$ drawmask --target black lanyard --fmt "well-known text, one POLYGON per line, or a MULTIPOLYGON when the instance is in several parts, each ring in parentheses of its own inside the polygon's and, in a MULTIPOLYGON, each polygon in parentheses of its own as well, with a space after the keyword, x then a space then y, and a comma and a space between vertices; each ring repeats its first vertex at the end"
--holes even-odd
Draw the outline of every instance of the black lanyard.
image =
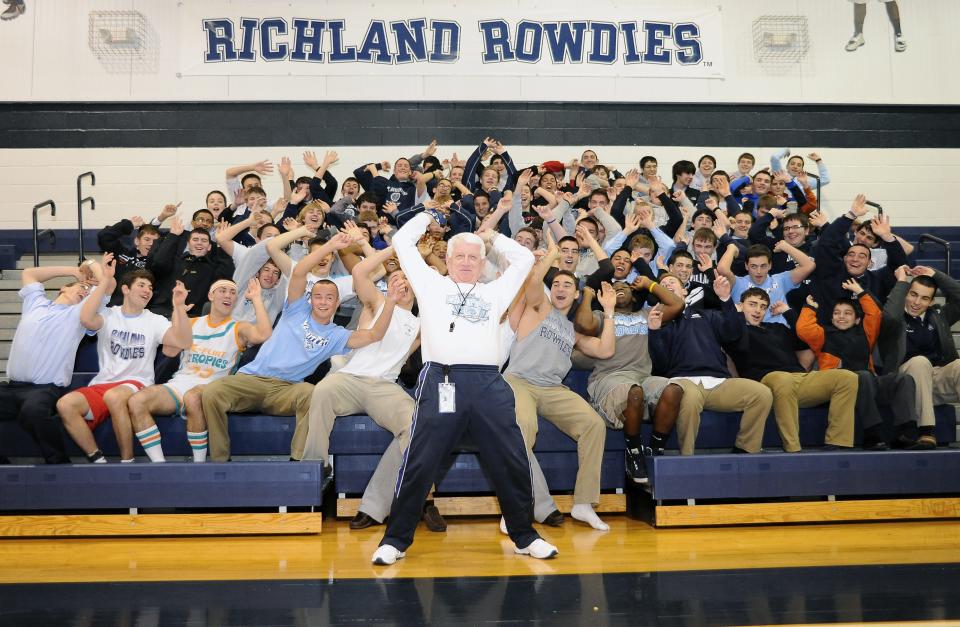
MULTIPOLYGON (((462 291, 459 287, 459 285, 455 280, 455 286, 456 286, 461 297, 461 302, 457 310, 454 315, 454 319, 455 318, 459 317, 466 302, 470 295, 477 285, 475 282, 468 292, 464 295, 462 291)), ((448 331, 452 333, 455 327, 455 319, 450 323, 448 331)))

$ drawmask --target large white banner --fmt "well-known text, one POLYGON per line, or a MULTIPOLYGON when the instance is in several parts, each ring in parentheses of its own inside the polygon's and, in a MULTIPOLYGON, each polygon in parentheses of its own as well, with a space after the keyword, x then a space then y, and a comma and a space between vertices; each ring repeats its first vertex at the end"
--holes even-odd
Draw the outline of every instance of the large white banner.
POLYGON ((583 5, 581 10, 497 10, 496 3, 436 4, 425 17, 410 17, 421 7, 391 2, 372 15, 368 3, 275 2, 220 2, 180 3, 179 8, 180 75, 187 76, 315 76, 324 75, 405 76, 434 75, 539 76, 602 76, 723 78, 721 15, 719 7, 678 10, 637 2, 628 15, 620 8, 583 5))

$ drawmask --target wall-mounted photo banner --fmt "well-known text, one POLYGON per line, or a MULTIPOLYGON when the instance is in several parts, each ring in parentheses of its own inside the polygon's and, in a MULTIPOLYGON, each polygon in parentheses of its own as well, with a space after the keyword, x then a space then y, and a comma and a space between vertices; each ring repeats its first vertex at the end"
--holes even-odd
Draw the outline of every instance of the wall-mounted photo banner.
POLYGON ((723 78, 721 15, 719 8, 684 10, 645 8, 641 3, 629 14, 613 8, 554 11, 497 10, 490 2, 469 6, 436 5, 426 17, 409 17, 414 8, 389 5, 373 17, 367 6, 308 2, 274 4, 238 2, 181 3, 179 25, 180 72, 183 76, 260 75, 362 75, 371 76, 475 74, 514 76, 607 76, 723 78))

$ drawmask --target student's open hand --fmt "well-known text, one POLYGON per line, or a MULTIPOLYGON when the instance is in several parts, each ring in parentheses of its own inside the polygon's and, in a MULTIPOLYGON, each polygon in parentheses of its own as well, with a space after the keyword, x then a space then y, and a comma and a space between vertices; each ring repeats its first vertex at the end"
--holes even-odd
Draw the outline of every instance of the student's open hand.
POLYGON ((291 161, 289 157, 283 156, 280 160, 280 164, 278 168, 278 172, 285 181, 293 179, 293 170, 291 161))
POLYGON ((254 278, 251 278, 248 283, 244 296, 247 300, 254 301, 260 299, 262 294, 262 289, 258 279, 254 278))
POLYGON ((253 165, 254 166, 253 170, 259 174, 272 174, 274 167, 270 160, 263 160, 253 165))
POLYGON ((159 213, 158 218, 161 223, 171 217, 175 215, 177 211, 180 206, 182 201, 177 203, 169 203, 165 205, 159 213))
POLYGON ((170 234, 176 236, 181 235, 184 231, 184 225, 182 221, 179 217, 174 217, 171 223, 170 230, 170 234))
POLYGON ((812 227, 821 228, 828 223, 828 219, 826 215, 818 209, 808 214, 809 223, 812 227))
POLYGON ((172 303, 176 309, 182 308, 186 311, 189 311, 194 305, 184 305, 189 292, 181 281, 177 281, 172 291, 172 303))
POLYGON ((786 302, 782 301, 777 301, 771 305, 769 310, 772 315, 780 315, 789 310, 790 306, 786 302))
POLYGON ((863 194, 858 194, 855 198, 851 206, 850 212, 857 217, 861 217, 867 213, 866 196, 863 194))
POLYGON ((906 265, 902 265, 894 271, 895 277, 899 282, 905 282, 909 281, 910 268, 906 265))
POLYGON ((289 203, 295 205, 300 204, 306 197, 309 192, 309 187, 304 187, 302 188, 298 188, 292 191, 289 198, 289 203))
POLYGON ((813 309, 817 309, 820 307, 819 306, 817 302, 812 295, 808 295, 806 298, 806 304, 813 309))
POLYGON ((721 301, 725 301, 730 298, 732 286, 724 276, 718 276, 713 283, 713 290, 721 301))
POLYGON ((908 274, 915 277, 918 276, 927 276, 932 278, 935 274, 935 270, 927 266, 918 265, 913 268, 908 270, 908 274))
POLYGON ((606 313, 611 313, 614 311, 616 304, 616 293, 612 286, 607 282, 601 282, 601 291, 598 299, 603 309, 606 313))
POLYGON ((647 317, 648 329, 651 330, 658 330, 662 327, 663 317, 663 313, 661 305, 657 304, 649 310, 647 317))
POLYGON ((851 292, 856 296, 858 296, 863 293, 864 289, 862 287, 854 278, 850 278, 843 282, 841 285, 844 290, 851 292))

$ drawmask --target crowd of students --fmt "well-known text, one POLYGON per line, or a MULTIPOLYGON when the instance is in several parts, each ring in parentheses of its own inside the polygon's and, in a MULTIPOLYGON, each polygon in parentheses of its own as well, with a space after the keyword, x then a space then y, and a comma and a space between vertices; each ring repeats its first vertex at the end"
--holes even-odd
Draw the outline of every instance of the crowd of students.
MULTIPOLYGON (((785 452, 800 451, 798 409, 829 402, 826 448, 852 448, 859 425, 863 449, 934 449, 934 405, 960 401, 960 361, 949 329, 960 317, 960 285, 946 273, 907 263, 913 247, 893 233, 888 215, 868 216, 869 205, 862 194, 832 222, 821 210, 812 180, 828 185, 830 174, 818 153, 808 155, 818 172, 809 175, 804 157, 780 150, 763 169, 745 152, 728 173, 709 155, 672 164, 670 182, 663 181, 656 157, 645 156, 625 174, 606 167, 593 149, 576 159, 517 166, 502 143, 488 137, 465 159, 438 159, 436 141, 412 156, 361 165, 341 183, 330 173, 338 154, 302 155, 310 174, 297 177, 287 157, 278 166, 280 197, 270 204, 265 179, 275 168, 268 160, 227 169, 226 191, 212 190, 186 226, 173 203, 149 220, 134 215, 100 231, 101 258, 73 267, 37 267, 23 271, 23 314, 13 341, 6 382, 0 386, 0 419, 16 420, 36 439, 46 463, 67 463, 66 435, 95 463, 107 462, 91 432, 110 417, 123 463, 134 461, 136 440, 152 462, 165 460, 154 415, 183 416, 195 462, 230 460, 228 416, 232 411, 296 416, 290 460, 326 460, 335 417, 363 412, 394 435, 362 500, 353 528, 380 523, 387 517, 419 402, 410 393, 421 370, 419 302, 408 278, 411 254, 440 276, 464 260, 464 234, 477 234, 486 255, 478 283, 456 283, 460 297, 430 305, 450 308, 455 324, 485 321, 496 308, 475 288, 507 273, 512 262, 491 242, 501 233, 532 252, 537 261, 500 319, 499 363, 510 386, 533 478, 536 521, 562 524, 533 452, 539 415, 578 441, 579 461, 572 516, 601 530, 608 527, 595 514, 606 428, 622 429, 626 440, 625 471, 634 482, 646 482, 646 458, 662 454, 674 428, 683 454, 693 454, 703 409, 743 413, 733 451, 757 454, 771 408, 785 452), (100 371, 88 386, 70 390, 75 352, 84 335, 96 334, 100 371), (586 399, 568 390, 561 382, 572 367, 591 370, 586 399), (58 276, 72 279, 52 301, 45 297, 43 283, 58 276), (415 238, 397 233, 420 214, 415 238), (880 417, 884 406, 893 408, 892 432, 880 417), (642 440, 641 423, 652 422, 651 436, 642 440), (934 304, 939 289, 947 304, 934 304)), ((428 524, 442 530, 442 517, 429 507, 428 524)))

